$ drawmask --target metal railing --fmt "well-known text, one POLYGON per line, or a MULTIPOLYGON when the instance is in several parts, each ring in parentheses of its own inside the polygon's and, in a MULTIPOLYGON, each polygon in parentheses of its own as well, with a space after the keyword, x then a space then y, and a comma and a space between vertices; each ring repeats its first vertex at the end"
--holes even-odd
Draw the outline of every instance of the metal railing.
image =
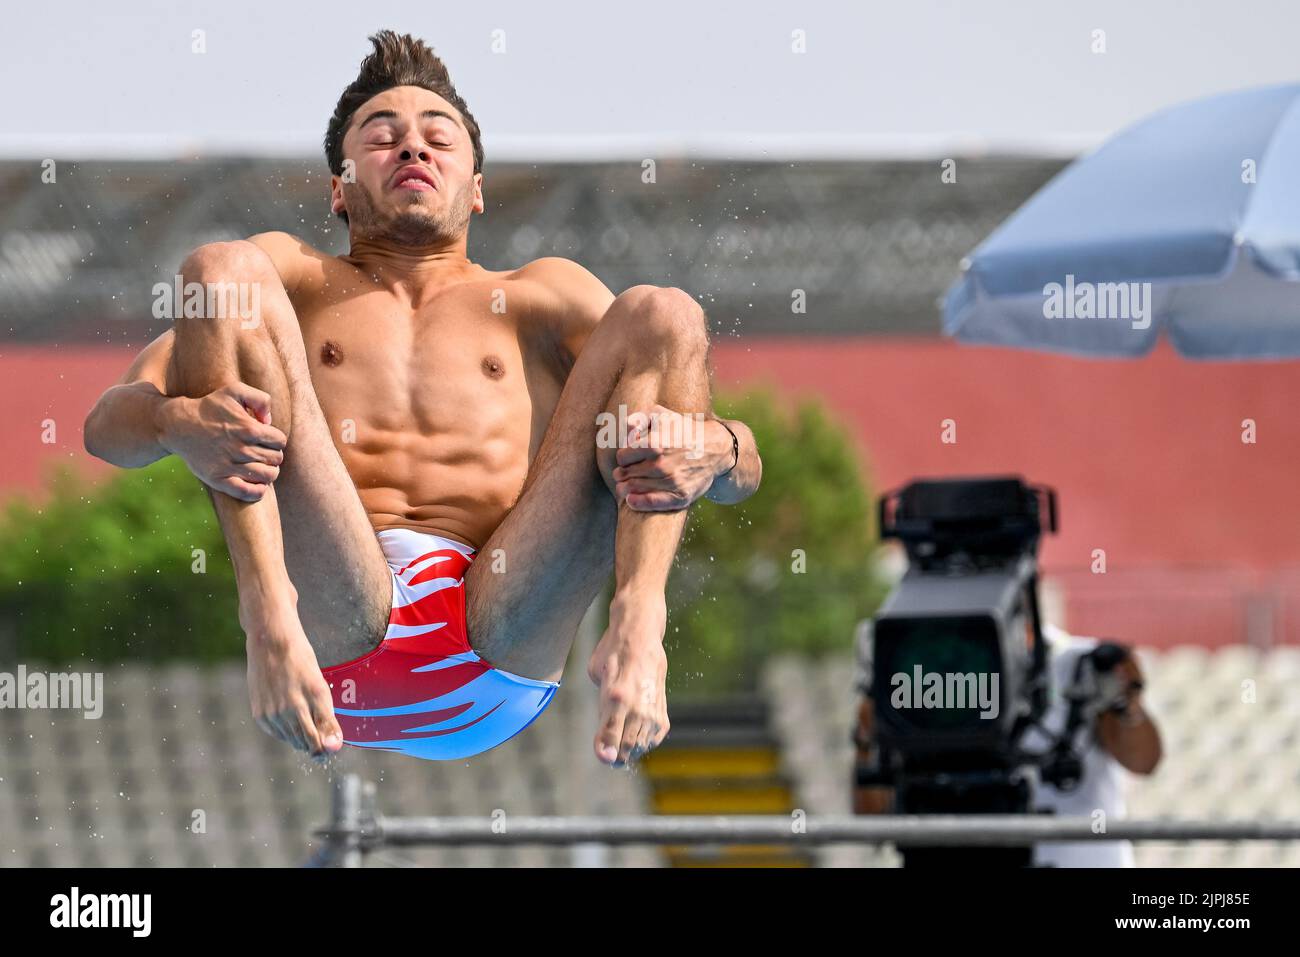
POLYGON ((789 815, 735 816, 546 817, 503 815, 488 817, 386 817, 376 812, 376 789, 353 775, 341 775, 334 780, 331 821, 314 833, 326 842, 314 863, 325 866, 360 867, 367 852, 381 848, 448 845, 535 845, 568 846, 577 844, 632 845, 825 844, 843 843, 911 845, 933 847, 1012 847, 1046 841, 1300 840, 1300 821, 1188 820, 1113 821, 1100 833, 1092 819, 1025 815, 809 816, 797 811, 789 815))

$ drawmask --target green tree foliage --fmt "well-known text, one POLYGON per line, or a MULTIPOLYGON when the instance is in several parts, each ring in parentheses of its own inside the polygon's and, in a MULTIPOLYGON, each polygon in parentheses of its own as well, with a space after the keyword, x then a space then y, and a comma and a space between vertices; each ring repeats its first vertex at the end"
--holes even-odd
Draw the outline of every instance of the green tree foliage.
POLYGON ((86 658, 101 662, 125 658, 217 660, 244 653, 232 567, 206 493, 178 459, 169 458, 144 469, 116 473, 108 481, 93 485, 65 470, 55 477, 49 496, 38 505, 19 500, 10 503, 0 521, 0 628, 8 630, 14 653, 24 660, 66 661, 86 658))
POLYGON ((705 501, 694 507, 670 585, 667 645, 672 688, 704 692, 748 688, 757 679, 759 662, 776 650, 815 653, 850 648, 854 625, 878 606, 886 591, 875 560, 877 545, 873 501, 856 450, 845 430, 833 421, 819 402, 809 399, 793 404, 764 389, 716 402, 720 416, 743 420, 753 431, 764 461, 760 491, 741 505, 724 507, 705 501))

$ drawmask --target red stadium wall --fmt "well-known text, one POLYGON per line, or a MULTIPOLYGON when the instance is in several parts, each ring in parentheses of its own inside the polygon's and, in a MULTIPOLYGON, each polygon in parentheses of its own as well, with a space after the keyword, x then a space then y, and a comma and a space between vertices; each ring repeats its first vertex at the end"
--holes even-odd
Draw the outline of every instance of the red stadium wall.
POLYGON ((768 380, 789 391, 822 395, 858 435, 879 488, 895 487, 916 476, 1011 472, 1054 486, 1060 498, 1061 533, 1044 544, 1043 563, 1064 598, 1064 622, 1077 633, 1111 636, 1151 645, 1300 642, 1300 503, 1293 498, 1300 466, 1300 417, 1293 412, 1300 386, 1300 363, 1193 363, 1164 348, 1141 360, 1100 360, 964 346, 945 340, 846 339, 833 341, 793 339, 719 345, 715 360, 721 382, 768 380), (1106 552, 1106 574, 1091 573, 1094 548, 1106 552), (956 443, 941 442, 943 422, 956 422, 956 443), (1242 422, 1255 422, 1257 442, 1242 443, 1242 422))
MULTIPOLYGON (((1300 463, 1300 418, 1293 411, 1300 386, 1300 363, 1192 363, 1164 349, 1140 361, 1086 360, 1017 351, 964 347, 941 339, 837 338, 770 338, 717 342, 713 353, 719 384, 770 383, 790 394, 819 394, 856 434, 878 489, 901 485, 914 476, 1015 472, 1056 487, 1061 500, 1061 533, 1044 545, 1043 563, 1064 594, 1067 624, 1080 633, 1113 635, 1146 644, 1300 641, 1300 504, 1293 500, 1300 463), (1106 575, 1090 573, 1093 549, 1106 551, 1106 575), (1241 442, 1244 419, 1256 422, 1256 443, 1241 442), (945 419, 955 422, 956 443, 942 442, 945 419)), ((80 448, 84 412, 130 361, 131 350, 53 347, 7 348, 0 355, 0 375, 8 414, 0 420, 0 445, 5 451, 0 490, 38 492, 46 466, 68 461, 90 471, 98 468, 80 448), (56 442, 42 444, 42 421, 55 422, 56 442)))

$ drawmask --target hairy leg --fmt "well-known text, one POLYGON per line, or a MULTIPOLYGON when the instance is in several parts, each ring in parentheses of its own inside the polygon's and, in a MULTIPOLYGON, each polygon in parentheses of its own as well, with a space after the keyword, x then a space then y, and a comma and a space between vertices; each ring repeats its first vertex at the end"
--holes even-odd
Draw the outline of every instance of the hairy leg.
MULTIPOLYGON (((664 587, 686 519, 686 511, 640 512, 616 504, 613 493, 616 448, 596 448, 597 415, 603 412, 636 411, 658 404, 681 413, 710 413, 705 320, 698 303, 679 290, 640 286, 619 296, 591 335, 573 367, 516 505, 485 545, 466 577, 470 640, 476 650, 497 667, 529 677, 556 680, 561 672, 583 614, 613 570, 617 585, 610 623, 658 631, 655 640, 662 642, 664 622, 664 587)), ((642 694, 644 689, 620 687, 603 662, 593 658, 591 676, 607 695, 642 694)), ((667 731, 666 711, 656 729, 640 728, 640 737, 656 744, 667 731)))
POLYGON ((391 599, 391 581, 380 547, 350 479, 333 444, 314 392, 297 318, 270 259, 252 243, 238 242, 208 245, 196 251, 181 268, 186 283, 246 282, 259 284, 260 314, 255 323, 233 318, 177 318, 168 385, 180 394, 199 396, 238 381, 269 394, 273 424, 289 437, 279 477, 272 488, 259 502, 243 502, 219 492, 211 496, 234 562, 243 610, 248 604, 294 597, 298 618, 322 666, 344 662, 374 648, 383 636, 391 599))

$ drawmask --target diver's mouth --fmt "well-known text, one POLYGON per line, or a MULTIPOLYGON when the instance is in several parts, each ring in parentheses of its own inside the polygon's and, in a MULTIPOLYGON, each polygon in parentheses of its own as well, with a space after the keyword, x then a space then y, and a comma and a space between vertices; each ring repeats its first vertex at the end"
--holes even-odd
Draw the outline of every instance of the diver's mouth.
POLYGON ((419 191, 437 191, 431 174, 419 167, 411 166, 401 170, 396 174, 393 184, 393 189, 405 189, 419 191))

